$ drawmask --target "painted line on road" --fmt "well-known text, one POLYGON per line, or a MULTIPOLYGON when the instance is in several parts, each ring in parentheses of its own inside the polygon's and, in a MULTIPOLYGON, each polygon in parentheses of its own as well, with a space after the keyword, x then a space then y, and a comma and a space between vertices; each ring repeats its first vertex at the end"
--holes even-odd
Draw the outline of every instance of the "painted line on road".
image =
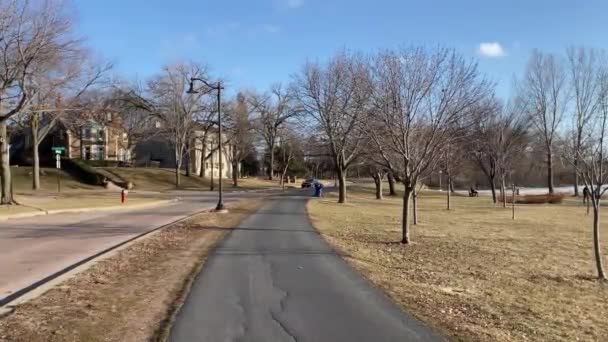
POLYGON ((0 313, 4 311, 10 312, 10 310, 1 310, 2 309, 10 309, 8 304, 18 305, 41 295, 62 281, 75 275, 91 266, 93 262, 101 259, 101 257, 107 257, 110 252, 114 252, 127 247, 141 238, 157 233, 163 229, 191 218, 191 217, 211 211, 215 208, 210 207, 201 210, 166 224, 142 233, 103 250, 91 256, 85 258, 21 289, 14 292, 0 300, 0 313), (31 296, 24 297, 26 295, 32 293, 34 290, 38 290, 31 296), (58 277, 62 277, 58 282, 49 283, 54 280, 59 280, 58 277), (12 303, 19 299, 17 303, 12 303))

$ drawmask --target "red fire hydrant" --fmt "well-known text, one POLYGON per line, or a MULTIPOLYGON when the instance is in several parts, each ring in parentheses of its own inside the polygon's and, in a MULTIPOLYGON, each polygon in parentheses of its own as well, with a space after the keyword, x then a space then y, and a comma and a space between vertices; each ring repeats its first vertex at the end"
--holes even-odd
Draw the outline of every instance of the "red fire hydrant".
POLYGON ((125 203, 126 201, 126 199, 128 191, 129 190, 123 189, 121 191, 121 203, 125 203))

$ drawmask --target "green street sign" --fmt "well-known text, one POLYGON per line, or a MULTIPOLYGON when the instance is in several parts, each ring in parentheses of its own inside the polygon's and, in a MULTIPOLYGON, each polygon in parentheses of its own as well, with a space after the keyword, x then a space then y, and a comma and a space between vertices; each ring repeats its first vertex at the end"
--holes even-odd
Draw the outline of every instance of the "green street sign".
POLYGON ((57 153, 62 152, 60 151, 65 151, 65 147, 52 147, 52 151, 53 150, 57 153))

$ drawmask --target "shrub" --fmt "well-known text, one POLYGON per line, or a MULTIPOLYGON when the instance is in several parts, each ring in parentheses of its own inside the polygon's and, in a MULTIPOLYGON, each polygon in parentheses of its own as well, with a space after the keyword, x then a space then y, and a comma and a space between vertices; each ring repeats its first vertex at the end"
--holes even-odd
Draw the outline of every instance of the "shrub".
MULTIPOLYGON (((558 204, 562 203, 565 196, 564 194, 542 194, 538 195, 524 195, 516 196, 516 199, 515 203, 520 204, 558 204)), ((514 202, 512 196, 506 196, 506 202, 510 203, 514 202)), ((498 195, 498 199, 501 203, 503 201, 503 197, 500 195, 498 195)))

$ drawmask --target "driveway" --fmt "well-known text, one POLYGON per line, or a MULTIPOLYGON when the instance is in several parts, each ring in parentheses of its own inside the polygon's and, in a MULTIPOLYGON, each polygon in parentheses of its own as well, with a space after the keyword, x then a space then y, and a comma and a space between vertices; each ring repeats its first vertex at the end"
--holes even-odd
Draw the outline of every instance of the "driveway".
POLYGON ((170 336, 170 341, 257 341, 262 342, 301 341, 444 341, 423 324, 401 310, 378 290, 373 287, 338 256, 332 250, 310 225, 305 208, 306 198, 295 196, 276 197, 231 232, 210 257, 195 281, 185 303, 177 317, 170 336))

